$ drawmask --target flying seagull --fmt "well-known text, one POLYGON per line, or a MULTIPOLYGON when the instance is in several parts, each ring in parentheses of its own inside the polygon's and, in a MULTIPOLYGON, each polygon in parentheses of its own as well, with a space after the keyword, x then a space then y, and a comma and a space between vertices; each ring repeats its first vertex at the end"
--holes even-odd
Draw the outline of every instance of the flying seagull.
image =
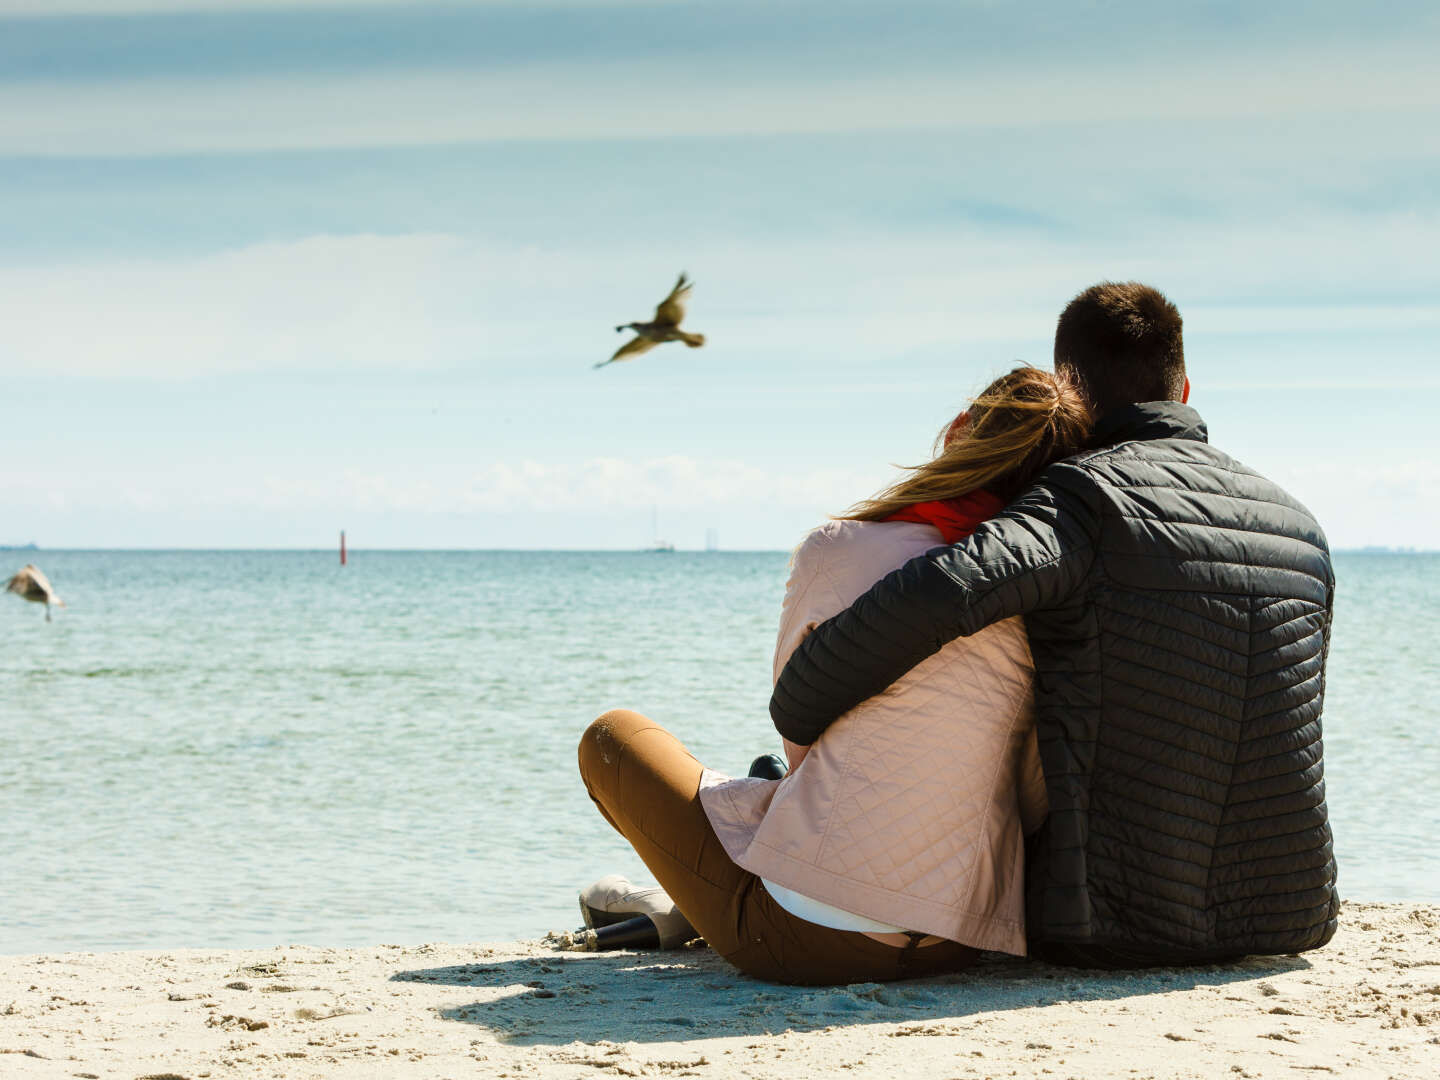
POLYGON ((46 575, 33 564, 27 564, 9 580, 6 586, 7 591, 18 595, 27 601, 46 604, 46 622, 51 621, 51 605, 65 607, 64 603, 57 595, 46 575))
POLYGON ((616 331, 633 330, 637 336, 618 349, 610 359, 593 365, 597 368, 616 361, 626 360, 643 353, 664 342, 680 340, 693 349, 705 344, 705 335, 683 331, 679 327, 684 318, 689 294, 693 286, 682 272, 670 294, 658 305, 653 320, 647 323, 634 322, 616 327, 616 331))

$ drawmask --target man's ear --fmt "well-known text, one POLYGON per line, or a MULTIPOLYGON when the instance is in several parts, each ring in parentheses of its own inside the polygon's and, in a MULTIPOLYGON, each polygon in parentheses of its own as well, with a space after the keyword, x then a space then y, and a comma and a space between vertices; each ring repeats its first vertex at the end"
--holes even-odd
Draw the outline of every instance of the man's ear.
POLYGON ((968 409, 959 414, 951 423, 946 432, 943 446, 948 447, 956 439, 962 436, 970 421, 970 415, 968 409))
POLYGON ((1185 380, 1181 400, 1182 403, 1188 403, 1191 390, 1191 384, 1187 374, 1185 380))

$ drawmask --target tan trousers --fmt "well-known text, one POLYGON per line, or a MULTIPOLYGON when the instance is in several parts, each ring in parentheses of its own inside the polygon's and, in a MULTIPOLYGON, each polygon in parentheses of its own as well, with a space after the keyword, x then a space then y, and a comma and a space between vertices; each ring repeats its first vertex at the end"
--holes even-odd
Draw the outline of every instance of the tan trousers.
POLYGON ((723 957, 750 976, 782 983, 827 985, 917 977, 955 971, 974 962, 977 951, 954 942, 903 948, 878 942, 864 934, 823 927, 791 915, 774 901, 758 877, 733 863, 709 824, 698 796, 702 766, 673 735, 646 717, 628 710, 616 710, 600 716, 586 731, 579 746, 579 768, 588 792, 604 817, 624 836, 700 935, 723 957))

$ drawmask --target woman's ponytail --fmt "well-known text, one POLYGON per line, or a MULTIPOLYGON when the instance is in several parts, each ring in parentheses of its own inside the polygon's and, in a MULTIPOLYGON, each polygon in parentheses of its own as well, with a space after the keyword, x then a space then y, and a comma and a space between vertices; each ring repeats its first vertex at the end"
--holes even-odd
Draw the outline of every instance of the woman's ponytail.
POLYGON ((871 499, 859 503, 841 517, 852 520, 884 520, 900 510, 917 503, 961 497, 982 488, 1008 500, 1028 486, 1045 466, 1083 450, 1091 427, 1091 412, 1076 386, 1066 377, 1025 365, 997 379, 970 403, 967 422, 958 430, 950 428, 940 437, 937 456, 930 462, 907 469, 907 475, 871 499))

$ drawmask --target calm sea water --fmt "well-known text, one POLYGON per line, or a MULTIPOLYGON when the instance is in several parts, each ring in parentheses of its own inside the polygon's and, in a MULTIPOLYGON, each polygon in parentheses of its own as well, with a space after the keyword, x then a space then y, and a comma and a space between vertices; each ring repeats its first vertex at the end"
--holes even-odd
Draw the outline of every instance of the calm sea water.
MULTIPOLYGON (((35 554, 71 607, 46 626, 41 609, 8 596, 0 607, 0 953, 201 945, 235 947, 301 942, 337 945, 507 939, 574 927, 576 889, 604 873, 646 871, 590 806, 575 774, 575 742, 589 720, 609 706, 632 706, 667 723, 709 764, 735 773, 776 742, 767 718, 771 649, 787 566, 784 553, 358 552, 343 571, 332 553, 55 551, 35 554)), ((1440 555, 1337 555, 1340 586, 1326 710, 1329 792, 1345 897, 1440 901, 1440 743, 1435 612, 1440 609, 1440 555)))

